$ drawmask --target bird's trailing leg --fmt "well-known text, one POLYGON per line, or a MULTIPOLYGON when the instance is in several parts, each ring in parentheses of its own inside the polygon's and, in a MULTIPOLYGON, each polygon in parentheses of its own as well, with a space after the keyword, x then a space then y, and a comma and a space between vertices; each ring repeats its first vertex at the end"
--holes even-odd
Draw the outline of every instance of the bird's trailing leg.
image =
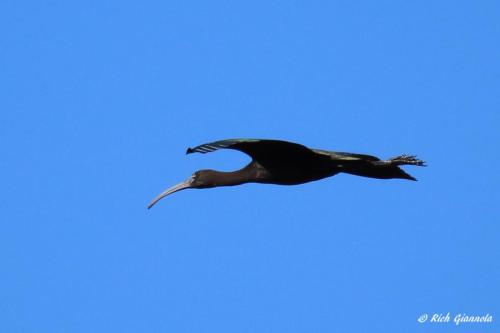
POLYGON ((419 159, 417 159, 415 155, 408 155, 404 154, 389 159, 387 160, 373 161, 372 163, 375 165, 382 166, 394 166, 409 165, 422 166, 426 166, 425 162, 419 159))
POLYGON ((417 159, 415 155, 407 155, 403 154, 392 158, 388 160, 382 162, 387 162, 387 164, 398 166, 401 165, 409 165, 422 166, 426 166, 425 162, 419 159, 417 159))

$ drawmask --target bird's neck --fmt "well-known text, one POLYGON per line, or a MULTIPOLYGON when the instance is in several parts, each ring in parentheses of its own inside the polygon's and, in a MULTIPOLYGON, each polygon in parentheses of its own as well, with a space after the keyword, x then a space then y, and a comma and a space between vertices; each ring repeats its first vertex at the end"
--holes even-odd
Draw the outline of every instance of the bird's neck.
POLYGON ((213 177, 214 187, 225 186, 229 186, 240 185, 245 183, 254 182, 260 182, 266 178, 267 174, 265 170, 256 162, 253 161, 243 168, 239 170, 230 172, 225 172, 213 170, 213 177))

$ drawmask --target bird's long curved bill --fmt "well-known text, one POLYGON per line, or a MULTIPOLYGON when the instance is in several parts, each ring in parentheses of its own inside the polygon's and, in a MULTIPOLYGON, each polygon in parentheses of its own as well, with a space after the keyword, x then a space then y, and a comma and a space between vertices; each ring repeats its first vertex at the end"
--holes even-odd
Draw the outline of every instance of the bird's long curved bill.
POLYGON ((193 178, 190 178, 185 181, 176 185, 175 185, 161 193, 156 197, 152 200, 148 207, 148 209, 149 209, 159 201, 163 198, 171 194, 181 190, 186 189, 191 187, 192 179, 193 178))

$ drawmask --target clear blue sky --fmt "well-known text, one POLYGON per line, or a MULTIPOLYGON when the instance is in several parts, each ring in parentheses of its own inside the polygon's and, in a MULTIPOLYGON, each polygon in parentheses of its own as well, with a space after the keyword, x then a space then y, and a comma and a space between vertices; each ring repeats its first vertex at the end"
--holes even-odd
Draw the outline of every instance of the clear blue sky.
POLYGON ((500 182, 500 3, 496 1, 100 1, 2 1, 0 5, 0 163, 2 190, 0 194, 0 332, 111 332, 489 332, 500 331, 500 210, 498 206, 500 182), (200 169, 234 170, 248 162, 248 156, 232 151, 184 156, 186 147, 221 139, 242 137, 284 139, 316 148, 373 154, 385 158, 406 152, 427 160, 429 168, 406 167, 419 181, 379 180, 343 175, 295 187, 253 185, 178 192, 148 211, 145 207, 156 194, 200 169), (448 313, 493 314, 493 324, 419 324, 420 314, 448 313))

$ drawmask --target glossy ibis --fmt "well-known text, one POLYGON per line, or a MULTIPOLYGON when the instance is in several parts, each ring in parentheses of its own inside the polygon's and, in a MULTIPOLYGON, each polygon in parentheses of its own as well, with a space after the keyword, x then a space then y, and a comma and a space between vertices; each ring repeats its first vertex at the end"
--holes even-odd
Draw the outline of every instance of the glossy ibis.
POLYGON ((206 153, 221 149, 234 149, 248 154, 253 160, 242 169, 232 172, 223 172, 212 170, 203 170, 197 171, 185 181, 170 188, 160 194, 150 203, 149 208, 168 195, 181 190, 191 188, 206 188, 238 185, 246 183, 260 183, 286 185, 295 185, 309 182, 332 176, 341 172, 360 176, 383 179, 397 178, 411 180, 417 180, 398 167, 402 165, 408 165, 425 166, 425 162, 418 159, 414 156, 402 155, 386 160, 382 160, 373 156, 360 154, 311 149, 299 144, 280 140, 246 139, 228 139, 200 145, 194 148, 188 148, 186 154, 197 152, 206 153))

